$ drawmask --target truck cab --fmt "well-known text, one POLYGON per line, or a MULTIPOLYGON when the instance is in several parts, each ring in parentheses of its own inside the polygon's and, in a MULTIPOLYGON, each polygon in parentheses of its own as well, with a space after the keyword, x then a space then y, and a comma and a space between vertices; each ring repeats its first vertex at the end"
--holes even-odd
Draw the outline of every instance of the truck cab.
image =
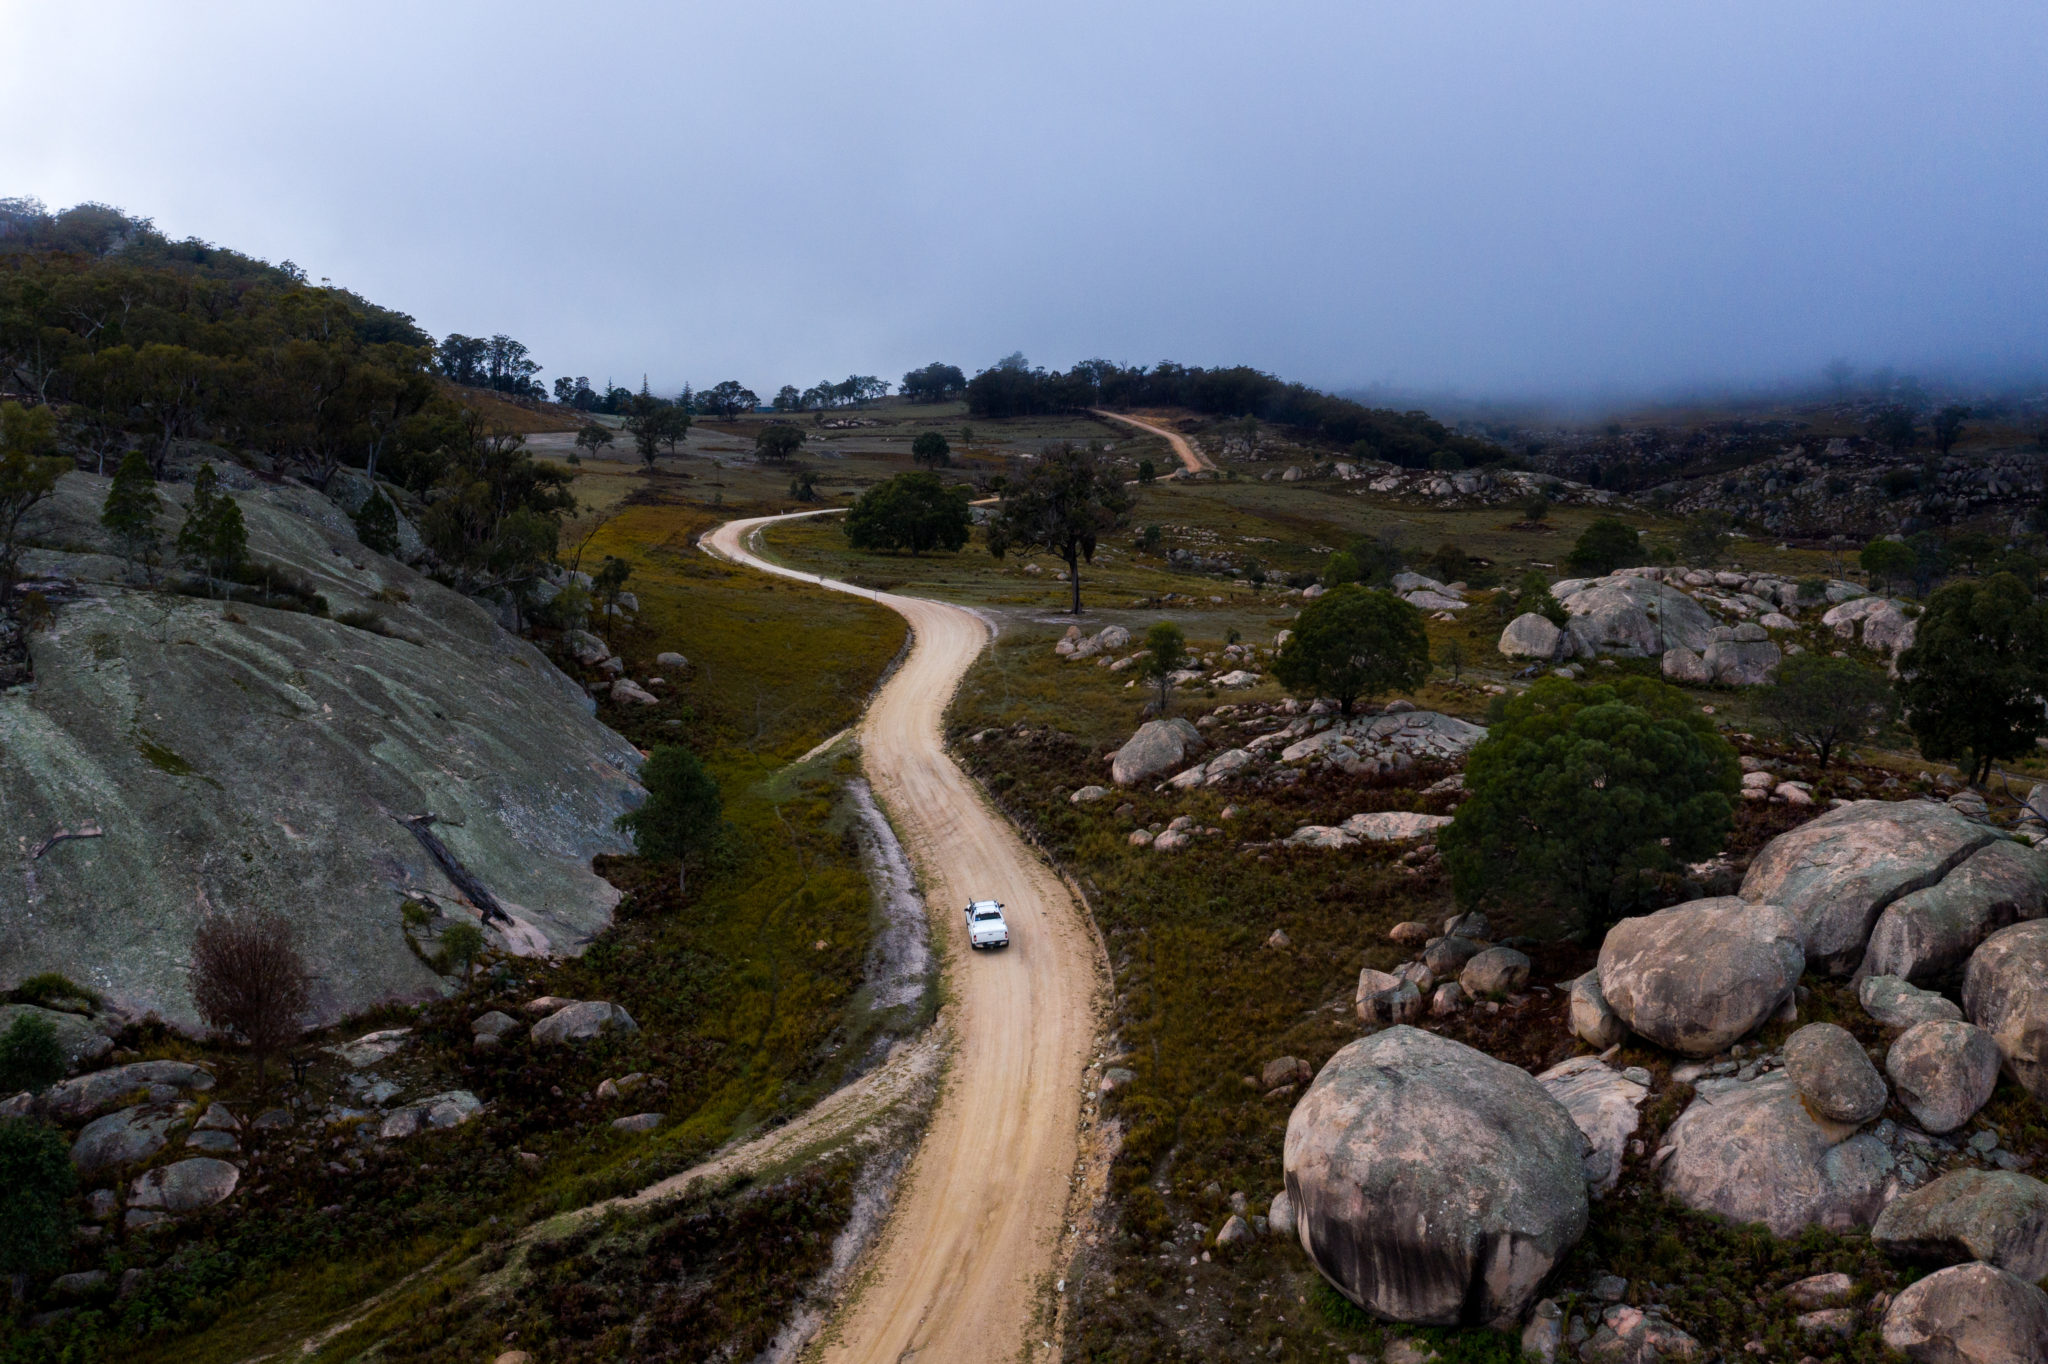
POLYGON ((1001 904, 993 900, 977 900, 969 903, 965 910, 966 921, 970 946, 977 950, 985 948, 1006 948, 1011 940, 1001 904))

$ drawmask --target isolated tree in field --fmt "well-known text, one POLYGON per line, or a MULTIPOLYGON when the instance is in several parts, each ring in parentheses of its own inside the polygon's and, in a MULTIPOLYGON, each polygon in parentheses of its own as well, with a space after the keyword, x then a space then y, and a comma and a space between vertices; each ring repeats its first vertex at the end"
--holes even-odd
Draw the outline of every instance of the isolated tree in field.
POLYGON ((1958 404, 1950 404, 1939 410, 1930 421, 1930 433, 1934 444, 1942 456, 1948 455, 1958 441, 1966 423, 1974 415, 1969 407, 1958 404))
POLYGON ((972 522, 967 489, 963 485, 945 483, 936 473, 914 472, 895 476, 865 491, 848 512, 844 527, 850 544, 858 550, 891 552, 907 548, 914 557, 934 548, 957 552, 969 542, 972 522))
POLYGON ((1006 484, 1000 503, 989 523, 989 548, 996 559, 1002 559, 1010 549, 1043 548, 1065 560, 1072 589, 1071 613, 1078 615, 1082 611, 1080 564, 1084 559, 1091 562, 1100 536, 1125 525, 1133 500, 1116 475, 1092 452, 1065 443, 1050 447, 1019 476, 1006 484))
POLYGON ((593 457, 615 442, 615 438, 609 428, 597 423, 593 422, 585 425, 579 430, 575 440, 575 450, 593 457))
POLYGON ((360 542, 366 547, 380 554, 389 555, 395 554, 399 546, 398 520, 396 510, 387 494, 380 488, 374 488, 352 519, 360 542))
POLYGON ((816 472, 810 469, 798 469, 792 478, 787 494, 794 500, 807 503, 817 501, 816 472))
POLYGON ((1774 683, 1758 695, 1759 708, 1791 742, 1813 749, 1820 766, 1825 770, 1837 748, 1864 742, 1880 732, 1896 712, 1896 693, 1890 680, 1876 669, 1851 659, 1806 653, 1784 659, 1774 683))
POLYGON ((1463 641, 1455 637, 1446 641, 1439 654, 1439 659, 1442 665, 1450 670, 1454 682, 1461 680, 1462 669, 1466 662, 1466 653, 1463 641))
POLYGON ((1467 798, 1438 838, 1460 905, 1547 900, 1597 930, 1641 903, 1645 876, 1717 853, 1731 827, 1740 771, 1734 751, 1680 691, 1650 679, 1624 678, 1610 685, 1584 685, 1547 677, 1506 702, 1484 741, 1473 749, 1466 770, 1467 798))
POLYGON ((663 447, 672 455, 676 447, 687 435, 691 422, 688 408, 643 393, 633 398, 631 409, 625 421, 625 427, 634 440, 636 451, 648 466, 653 466, 663 447))
POLYGON ((629 833, 642 857, 679 860, 678 888, 685 891, 688 863, 714 842, 722 821, 722 803, 718 787, 692 751, 679 745, 657 745, 650 753, 639 776, 648 796, 643 804, 614 821, 617 827, 629 833))
POLYGON ((936 470, 948 466, 951 462, 951 448, 945 437, 937 431, 924 431, 913 440, 911 451, 913 462, 922 467, 936 470))
POLYGON ((38 1093, 65 1076, 66 1064, 55 1026, 45 1018, 28 1013, 17 1016, 0 1037, 0 1089, 11 1096, 25 1090, 38 1093))
POLYGON ((1603 517, 1595 520, 1579 537, 1568 557, 1569 568, 1583 576, 1602 576, 1638 560, 1641 554, 1639 534, 1617 518, 1603 517))
POLYGON ((1188 660, 1184 634, 1180 626, 1170 621, 1160 621, 1151 626, 1145 637, 1145 645, 1148 655, 1144 662, 1144 675, 1157 688, 1157 713, 1164 715, 1170 703, 1173 673, 1183 668, 1188 660))
POLYGON ((56 446, 55 420, 47 406, 28 408, 11 402, 0 404, 0 602, 10 601, 16 575, 18 530, 29 509, 50 495, 59 476, 70 468, 70 461, 54 457, 56 446))
POLYGON ((1918 557, 1910 547, 1898 540, 1876 539, 1867 544, 1859 555, 1859 563, 1874 584, 1880 584, 1880 590, 1888 593, 1895 582, 1911 579, 1918 565, 1918 557))
POLYGON ((2018 578, 2003 573, 1984 580, 1954 582, 1934 594, 1917 623, 1914 644, 1900 655, 1898 690, 1921 753, 1929 759, 1959 761, 1970 783, 1982 783, 1994 762, 2032 753, 2044 727, 2042 696, 2048 693, 2048 604, 2036 602, 2018 578))
POLYGON ((259 1088, 264 1084, 268 1059, 296 1039, 309 1004, 313 978, 298 949, 294 930, 285 918, 273 910, 252 910, 229 914, 210 914, 201 920, 193 938, 190 986, 196 1011, 212 1030, 249 1048, 257 1060, 259 1088))
POLYGON ((140 451, 131 451, 124 456, 116 471, 103 504, 101 522, 113 537, 123 557, 132 565, 141 565, 152 576, 159 549, 158 519, 163 503, 147 461, 140 451))
POLYGON ((785 384, 778 391, 771 403, 772 408, 779 413, 789 413, 802 411, 804 405, 801 391, 793 385, 785 384))
POLYGON ((1156 481, 1157 473, 1155 464, 1151 459, 1145 458, 1138 461, 1137 472, 1138 481, 1143 485, 1149 486, 1156 481))
POLYGON ((1704 510, 1688 517, 1682 524, 1678 538, 1679 557, 1684 564, 1692 566, 1710 566, 1719 561, 1726 549, 1729 521, 1724 513, 1714 510, 1704 510))
POLYGON ((0 1271, 9 1275, 14 1299, 20 1301, 28 1274, 61 1265, 70 1246, 73 1219, 66 1216, 66 1204, 76 1188, 76 1176, 65 1139, 59 1131, 29 1119, 0 1119, 0 1271))
POLYGON ((781 422, 773 422, 761 428, 756 435, 754 453, 756 459, 769 462, 793 459, 806 441, 806 433, 796 426, 781 422))
POLYGON ((1292 692, 1309 698, 1328 697, 1337 701, 1343 714, 1350 715, 1356 703, 1392 691, 1413 688, 1426 680, 1430 665, 1430 647, 1421 611, 1392 593, 1348 584, 1331 589, 1302 609, 1293 626, 1293 633, 1274 660, 1273 675, 1292 692))
POLYGON ((187 515, 176 537, 177 552, 200 567, 210 583, 233 574, 247 558, 247 533, 240 509, 232 495, 221 491, 212 463, 205 463, 195 476, 187 515))
POLYGON ((1548 499, 1540 494, 1529 498, 1523 503, 1522 511, 1524 522, 1531 524, 1539 524, 1547 519, 1551 505, 1548 499))
POLYGON ((1386 585, 1394 574, 1400 572, 1404 565, 1404 558, 1397 546, 1369 535, 1362 534, 1354 537, 1327 561, 1322 575, 1325 585, 1333 587, 1345 583, 1358 583, 1364 585, 1386 585))
POLYGON ((1433 575, 1445 583, 1462 582, 1471 574, 1471 560, 1462 548, 1454 542, 1447 542, 1440 545, 1426 562, 1433 575))

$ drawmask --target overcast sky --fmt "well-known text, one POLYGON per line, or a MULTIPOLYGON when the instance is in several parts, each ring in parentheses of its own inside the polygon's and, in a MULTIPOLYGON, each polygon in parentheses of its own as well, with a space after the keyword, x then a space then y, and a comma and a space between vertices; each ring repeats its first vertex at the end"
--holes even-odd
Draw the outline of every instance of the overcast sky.
POLYGON ((0 0, 10 59, 0 89, 0 195, 111 202, 184 234, 299 264, 443 332, 507 332, 525 341, 547 370, 671 388, 735 377, 757 390, 948 360, 972 372, 1014 349, 1054 368, 1096 355, 1125 362, 1247 363, 1330 388, 1379 383, 1487 395, 1614 393, 1809 375, 1834 356, 1914 370, 2039 375, 2048 356, 2048 25, 2038 0, 1949 3, 1363 3, 584 3, 115 3, 0 0))

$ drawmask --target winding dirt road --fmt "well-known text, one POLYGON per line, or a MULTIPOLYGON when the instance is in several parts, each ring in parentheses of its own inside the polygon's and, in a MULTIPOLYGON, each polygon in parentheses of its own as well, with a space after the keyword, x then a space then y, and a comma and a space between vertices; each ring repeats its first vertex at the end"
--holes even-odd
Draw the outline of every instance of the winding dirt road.
POLYGON ((1090 409, 1092 414, 1107 420, 1131 426, 1165 439, 1183 464, 1185 473, 1196 474, 1216 471, 1216 466, 1197 450, 1182 436, 1169 428, 1126 415, 1099 409, 1090 409))
POLYGON ((991 637, 987 621, 957 605, 863 589, 768 562, 754 548, 760 528, 782 517, 727 522, 703 538, 704 549, 739 564, 874 600, 906 617, 915 636, 911 654, 877 694, 859 729, 866 773, 916 867, 946 960, 948 1005, 954 1049, 941 1099, 868 1270, 825 1338, 823 1359, 842 1364, 1039 1358, 1051 1278, 1076 1163, 1081 1084, 1103 999, 1096 940, 1079 906, 1058 876, 1031 851, 944 751, 941 718, 963 674, 991 637), (983 896, 1003 901, 1013 940, 1007 952, 975 954, 966 948, 961 906, 983 896))

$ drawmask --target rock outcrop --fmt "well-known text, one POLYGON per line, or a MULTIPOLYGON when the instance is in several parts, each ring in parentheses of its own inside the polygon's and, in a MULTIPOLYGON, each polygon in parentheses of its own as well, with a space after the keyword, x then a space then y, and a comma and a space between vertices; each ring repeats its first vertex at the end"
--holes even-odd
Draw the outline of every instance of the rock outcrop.
MULTIPOLYGON (((534 647, 503 632, 482 606, 361 545, 349 520, 327 497, 288 482, 236 493, 254 559, 326 606, 327 615, 148 592, 133 585, 98 519, 107 481, 74 472, 22 524, 29 549, 22 568, 59 602, 53 624, 34 638, 35 684, 0 696, 0 822, 35 843, 57 830, 97 824, 102 836, 58 842, 0 887, 0 986, 49 970, 88 984, 122 1011, 196 1026, 184 971, 193 929, 208 907, 275 906, 291 917, 317 978, 310 1024, 330 1021, 383 1000, 433 998, 445 984, 407 945, 398 909, 409 896, 476 918, 503 949, 568 952, 608 922, 618 893, 590 869, 594 854, 628 850, 611 821, 639 799, 636 751, 592 716, 589 698, 534 647)), ((188 484, 159 486, 171 504, 189 501, 188 484)))
POLYGON ((2048 1293, 1992 1265, 1974 1263, 1941 1270, 1902 1289, 1885 1314, 1881 1334, 1886 1346, 1901 1351, 1916 1364, 2020 1364, 2044 1358, 2043 1342, 2048 1340, 2048 1293))
POLYGON ((1432 1324, 1517 1324, 1555 1264, 1584 1233, 1588 1215, 1582 1135, 1567 1110, 1526 1072, 1450 1040, 1409 1027, 1395 1027, 1346 1045, 1327 1063, 1290 1116, 1284 1150, 1286 1184, 1304 1247, 1324 1275, 1353 1301, 1385 1319, 1432 1324))
POLYGON ((1807 1109, 1795 1084, 1781 1071, 1746 1082, 1725 1079, 1700 1081, 1694 1101, 1666 1132, 1666 1143, 1674 1149, 1663 1168, 1664 1190, 1684 1205, 1742 1222, 1762 1222, 1776 1235, 1788 1238, 1811 1224, 1839 1232, 1869 1225, 1883 1206, 1886 1182, 1895 1164, 1889 1150, 1875 1137, 1817 1117, 1807 1109))
POLYGON ((1871 933, 1862 969, 1869 974, 1887 974, 1919 984, 1942 982, 1959 972, 1980 941, 2012 922, 2040 918, 2048 907, 2048 854, 2002 838, 1983 845, 1934 885, 1901 896, 1881 913, 1871 933))
POLYGON ((1918 1023, 1908 1029, 1889 1047, 1885 1068, 1897 1090, 1900 1101, 1926 1131, 1940 1135, 1959 1128, 1989 1101, 1996 1086, 2002 1057, 1990 1032, 1965 1022, 1940 1020, 1918 1023))
POLYGON ((1695 599, 1671 585, 1636 576, 1614 575, 1590 580, 1560 582, 1552 590, 1571 618, 1568 626, 1575 656, 1590 657, 1602 653, 1631 657, 1655 657, 1673 645, 1702 651, 1713 642, 1713 620, 1695 599))
POLYGON ((1588 1142, 1583 1166, 1589 1190, 1596 1198, 1613 1190, 1619 1182, 1626 1144, 1640 1124, 1639 1107, 1649 1093, 1648 1086, 1612 1068, 1595 1056, 1570 1059, 1536 1076, 1537 1081, 1563 1105, 1588 1142))
POLYGON ((2037 1099, 2048 1102, 2048 920, 2035 920, 2005 928, 1986 939, 1969 959, 1962 993, 1964 1009, 1971 1021, 1991 1033, 2001 1055, 2004 1070, 2037 1099))
POLYGON ((1202 751, 1205 746, 1201 733, 1184 717, 1145 722, 1111 758, 1111 777, 1116 786, 1128 787, 1175 769, 1202 751))
POLYGON ((1942 1264, 1971 1260, 1987 1262, 2033 1283, 2048 1274, 2048 1184, 2022 1173, 1965 1168, 1946 1173, 1923 1187, 1902 1194, 1887 1205, 1871 1228, 1871 1239, 1888 1252, 1908 1259, 1942 1264))
POLYGON ((1742 900, 1775 906, 1794 921, 1808 965, 1833 975, 1847 976, 1858 968, 1878 915, 1900 898, 1938 884, 1966 859, 1998 837, 1990 828, 1932 802, 1863 800, 1844 805, 1770 841, 1752 862, 1739 891, 1742 900))
POLYGON ((0 1035, 4 1035, 18 1018, 29 1017, 48 1024, 54 1032, 67 1069, 75 1070, 102 1060, 113 1051, 113 1040, 89 1019, 73 1013, 26 1004, 0 1005, 0 1035))
POLYGON ((1709 1056, 1752 1031, 1776 1013, 1794 989, 1804 965, 1794 923, 1771 907, 1723 897, 1683 903, 1647 916, 1622 920, 1607 934, 1599 955, 1598 978, 1604 1001, 1631 1031, 1670 1050, 1693 1056, 1709 1056))

